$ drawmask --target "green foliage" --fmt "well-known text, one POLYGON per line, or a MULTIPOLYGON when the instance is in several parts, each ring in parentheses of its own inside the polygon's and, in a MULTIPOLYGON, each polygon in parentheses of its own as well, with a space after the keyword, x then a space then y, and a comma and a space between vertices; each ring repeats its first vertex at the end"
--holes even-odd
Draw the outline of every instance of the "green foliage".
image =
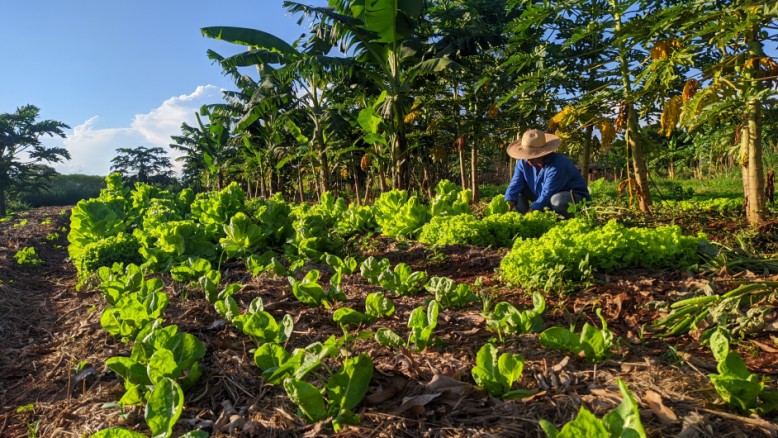
POLYGON ((84 247, 90 243, 98 241, 107 237, 115 236, 126 229, 125 218, 125 201, 121 198, 111 198, 102 197, 81 201, 71 210, 70 230, 68 236, 69 246, 67 250, 72 260, 79 260, 84 247))
POLYGON ((613 341, 613 334, 608 330, 606 321, 602 316, 599 308, 596 312, 602 323, 602 329, 598 329, 587 322, 583 327, 580 335, 577 335, 570 330, 557 326, 547 329, 540 334, 539 341, 544 347, 567 351, 590 362, 598 363, 609 357, 612 349, 616 347, 613 341))
POLYGON ((294 378, 285 379, 283 385, 289 397, 298 407, 304 418, 310 422, 317 422, 331 417, 333 428, 338 432, 345 424, 358 424, 360 418, 351 411, 359 404, 366 394, 373 372, 373 364, 368 355, 362 354, 355 357, 345 359, 340 371, 331 375, 323 388, 326 392, 326 399, 318 388, 307 382, 294 378))
POLYGON ((537 212, 522 215, 516 212, 490 214, 481 220, 469 214, 462 214, 454 216, 441 216, 435 217, 423 227, 419 237, 419 242, 437 245, 464 244, 480 246, 511 246, 515 238, 536 238, 542 235, 556 224, 556 218, 551 213, 537 212))
POLYGON ((407 191, 403 190, 392 190, 381 194, 374 204, 374 212, 376 221, 381 228, 383 236, 398 237, 415 238, 420 231, 422 226, 430 220, 431 214, 428 207, 421 204, 416 196, 408 197, 407 191))
POLYGON ((205 227, 209 235, 221 237, 223 226, 237 213, 244 210, 245 193, 234 181, 221 191, 199 193, 195 198, 191 205, 191 211, 192 217, 205 227))
POLYGON ((19 194, 19 199, 33 208, 48 206, 65 206, 76 205, 79 201, 96 197, 99 195, 101 189, 105 187, 104 178, 99 176, 74 174, 60 174, 52 176, 46 187, 39 191, 19 194))
POLYGON ((417 351, 424 350, 430 343, 432 334, 437 326, 437 319, 440 307, 437 301, 431 300, 428 305, 426 310, 422 307, 418 307, 413 310, 409 318, 408 325, 411 331, 408 341, 408 345, 414 344, 417 351))
POLYGON ((278 192, 269 199, 256 201, 260 203, 255 209, 253 215, 259 222, 268 241, 269 246, 280 248, 288 239, 294 235, 291 217, 291 208, 289 204, 285 202, 282 196, 278 192))
POLYGON ((325 257, 325 263, 330 267, 333 272, 339 272, 343 275, 349 275, 354 274, 359 266, 359 264, 354 257, 348 256, 342 259, 336 255, 328 254, 325 257))
POLYGON ((514 399, 529 396, 532 392, 524 390, 511 390, 512 386, 521 376, 524 366, 524 358, 521 354, 505 353, 498 356, 498 349, 491 344, 486 344, 477 352, 476 362, 476 366, 472 368, 471 374, 477 385, 483 388, 492 396, 507 399, 514 399))
POLYGON ((397 293, 398 295, 407 296, 413 295, 423 286, 427 279, 427 272, 419 271, 414 272, 409 265, 402 263, 398 263, 393 270, 386 267, 378 276, 377 281, 385 290, 397 293))
POLYGON ((145 260, 144 265, 156 271, 164 272, 169 271, 171 267, 181 264, 191 257, 214 260, 216 256, 215 246, 209 237, 205 226, 190 220, 165 222, 153 229, 142 232, 136 229, 134 234, 142 244, 139 251, 145 260))
POLYGON ((252 306, 245 312, 232 318, 232 323, 241 331, 252 338, 259 345, 270 342, 280 344, 285 343, 291 336, 293 329, 293 320, 291 315, 287 314, 283 317, 280 323, 276 321, 272 315, 262 309, 261 300, 252 306))
POLYGON ((505 335, 514 334, 533 333, 542 330, 543 322, 541 315, 544 313, 546 305, 543 295, 536 291, 532 293, 533 304, 533 308, 520 311, 509 302, 500 302, 496 304, 493 310, 483 312, 485 317, 488 330, 496 332, 501 340, 505 335))
POLYGON ((484 210, 483 215, 485 216, 489 216, 497 214, 504 214, 510 212, 510 207, 506 200, 505 202, 504 195, 495 195, 484 210))
POLYGON ((430 211, 433 217, 440 216, 453 216, 463 214, 472 214, 469 204, 472 202, 472 191, 469 189, 462 190, 458 185, 448 180, 444 179, 437 184, 435 191, 436 194, 431 202, 430 211))
POLYGON ((350 204, 346 210, 341 214, 334 226, 334 231, 343 238, 348 238, 359 234, 374 233, 380 230, 376 221, 373 208, 372 206, 362 206, 354 204, 350 204))
POLYGON ((326 216, 309 212, 298 216, 294 223, 294 237, 288 240, 291 255, 302 257, 309 260, 318 261, 326 254, 339 254, 344 244, 344 240, 331 232, 331 220, 326 216))
POLYGON ((120 400, 119 405, 137 405, 148 399, 155 386, 168 379, 178 382, 186 389, 190 387, 198 380, 201 373, 199 362, 205 355, 205 345, 197 338, 189 333, 179 332, 176 325, 163 326, 158 321, 144 328, 135 339, 130 356, 115 356, 106 360, 106 366, 124 379, 125 393, 120 400))
POLYGON ((79 258, 74 260, 81 277, 85 276, 101 267, 109 267, 116 263, 124 263, 141 264, 143 260, 139 252, 140 244, 134 236, 126 233, 121 232, 116 235, 95 241, 84 246, 79 258))
POLYGON ((365 302, 365 313, 374 318, 387 318, 392 316, 395 311, 395 307, 392 301, 381 292, 375 292, 367 295, 365 302))
POLYGON ((378 284, 380 275, 385 272, 391 269, 390 261, 387 258, 377 259, 371 255, 360 264, 360 272, 362 277, 372 284, 378 284))
POLYGON ((238 212, 231 218, 229 224, 223 225, 223 230, 225 237, 220 238, 219 242, 226 254, 230 257, 242 257, 251 253, 259 247, 265 245, 266 241, 265 237, 260 226, 256 224, 243 212, 238 212))
POLYGON ((36 252, 34 247, 24 247, 16 252, 13 257, 16 261, 18 265, 25 266, 29 265, 33 266, 42 264, 43 262, 40 258, 36 252))
POLYGON ((718 374, 711 374, 709 377, 715 388, 724 401, 742 413, 753 412, 764 414, 772 411, 778 408, 778 390, 764 386, 764 382, 759 380, 759 376, 750 372, 740 355, 730 349, 729 341, 724 331, 717 329, 710 336, 710 347, 717 362, 717 368, 718 374))
POLYGON ((206 259, 189 257, 186 261, 179 265, 175 266, 170 269, 170 274, 175 281, 184 283, 196 281, 207 273, 212 270, 210 262, 206 259))
POLYGON ((500 268, 502 278, 512 284, 528 289, 543 289, 549 291, 566 291, 574 287, 574 282, 591 282, 593 271, 610 272, 633 267, 658 268, 675 268, 692 266, 698 259, 697 249, 703 237, 684 236, 679 226, 663 226, 655 228, 628 228, 612 220, 600 228, 580 219, 569 219, 537 239, 517 239, 511 252, 503 258, 500 268))
POLYGON ((625 384, 620 380, 618 380, 619 389, 623 397, 622 403, 616 408, 601 419, 597 418, 582 406, 575 420, 566 423, 560 431, 551 423, 544 419, 540 419, 540 425, 549 438, 618 438, 622 437, 637 438, 646 438, 646 434, 641 422, 639 412, 639 406, 625 384))
POLYGON ((119 337, 125 342, 136 337, 144 327, 159 318, 167 306, 169 300, 166 294, 162 291, 162 282, 157 279, 137 281, 137 272, 131 271, 128 288, 121 289, 124 285, 119 281, 100 286, 109 301, 114 301, 114 305, 104 309, 100 319, 101 326, 112 335, 119 337))
POLYGON ((474 294, 470 285, 462 283, 458 284, 452 279, 444 277, 432 277, 429 282, 425 287, 428 291, 434 295, 436 301, 445 309, 455 307, 460 308, 472 302, 478 301, 478 297, 474 294))
POLYGON ((310 307, 318 307, 323 305, 328 309, 331 305, 331 301, 326 298, 323 287, 317 283, 320 276, 320 271, 314 269, 307 272, 302 281, 290 276, 288 280, 292 286, 292 291, 295 297, 302 303, 310 307))

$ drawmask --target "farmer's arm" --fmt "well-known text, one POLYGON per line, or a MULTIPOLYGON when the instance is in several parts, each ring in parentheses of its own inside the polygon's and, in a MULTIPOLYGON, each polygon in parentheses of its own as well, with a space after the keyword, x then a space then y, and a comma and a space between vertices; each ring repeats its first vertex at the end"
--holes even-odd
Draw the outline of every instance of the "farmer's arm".
POLYGON ((503 199, 508 202, 511 208, 514 209, 519 195, 526 186, 525 179, 523 173, 523 169, 521 165, 521 160, 517 161, 513 176, 507 188, 503 199))

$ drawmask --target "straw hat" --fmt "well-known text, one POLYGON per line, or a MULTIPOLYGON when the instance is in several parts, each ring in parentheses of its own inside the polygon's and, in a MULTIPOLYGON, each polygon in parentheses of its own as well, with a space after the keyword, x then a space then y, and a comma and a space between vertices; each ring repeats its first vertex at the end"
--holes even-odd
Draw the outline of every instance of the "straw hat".
POLYGON ((539 130, 527 130, 523 135, 521 139, 510 144, 507 149, 507 154, 513 158, 518 159, 532 159, 541 157, 550 154, 560 147, 561 141, 559 137, 539 130))

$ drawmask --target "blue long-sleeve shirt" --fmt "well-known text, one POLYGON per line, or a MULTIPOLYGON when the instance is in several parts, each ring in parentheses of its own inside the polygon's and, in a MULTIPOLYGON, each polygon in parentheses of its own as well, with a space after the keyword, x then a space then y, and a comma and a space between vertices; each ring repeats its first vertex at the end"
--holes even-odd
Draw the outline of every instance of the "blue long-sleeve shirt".
POLYGON ((533 210, 540 210, 549 206, 551 197, 557 193, 571 190, 576 194, 590 200, 591 198, 585 182, 572 160, 560 153, 552 153, 544 157, 544 165, 539 169, 524 160, 517 161, 513 177, 507 189, 504 197, 506 201, 516 202, 520 193, 526 188, 537 198, 529 207, 533 210))

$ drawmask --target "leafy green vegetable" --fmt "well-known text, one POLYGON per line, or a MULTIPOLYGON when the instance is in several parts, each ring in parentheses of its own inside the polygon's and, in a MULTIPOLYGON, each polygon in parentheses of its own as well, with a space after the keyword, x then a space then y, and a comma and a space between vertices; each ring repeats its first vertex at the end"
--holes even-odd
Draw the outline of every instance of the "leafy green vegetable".
POLYGON ((601 419, 599 419, 582 406, 576 419, 567 423, 560 431, 551 423, 544 419, 540 419, 540 425, 549 438, 592 438, 596 437, 609 438, 625 437, 634 438, 645 438, 646 434, 639 416, 639 407, 624 382, 618 380, 619 389, 623 397, 622 403, 616 408, 601 419))
POLYGON ((598 329, 587 322, 583 327, 580 336, 575 334, 569 330, 558 326, 549 328, 540 334, 539 339, 540 343, 544 346, 550 348, 568 351, 591 362, 600 362, 610 356, 610 352, 615 346, 613 339, 613 334, 608 330, 606 321, 602 316, 599 308, 596 312, 602 323, 602 329, 598 329))
POLYGON ((395 311, 395 307, 392 301, 381 292, 375 292, 368 295, 365 300, 365 313, 376 319, 379 318, 387 318, 392 316, 395 311))
POLYGON ((173 279, 178 282, 191 282, 196 281, 203 276, 212 271, 211 264, 208 260, 200 258, 194 258, 190 257, 183 263, 177 266, 171 268, 170 272, 173 279))
POLYGON ((326 299, 324 289, 317 282, 320 275, 320 271, 313 269, 308 272, 302 280, 298 280, 290 276, 288 280, 292 286, 292 290, 295 297, 302 303, 310 307, 318 307, 322 305, 329 309, 331 302, 326 299))
POLYGON ((172 379, 166 378, 157 383, 152 391, 145 408, 145 418, 148 425, 151 430, 153 438, 165 438, 172 435, 172 428, 180 416, 183 410, 184 395, 179 385, 172 379))
POLYGON ((413 295, 423 286, 427 279, 427 273, 423 271, 414 272, 409 265, 402 263, 398 263, 393 270, 386 268, 379 275, 377 281, 385 290, 395 292, 400 295, 405 296, 413 295))
POLYGON ((383 234, 392 237, 400 237, 415 238, 423 225, 429 221, 431 214, 428 207, 421 204, 416 196, 408 197, 407 191, 395 189, 381 194, 374 204, 374 212, 376 221, 381 228, 383 234))
POLYGON ((15 253, 13 257, 16 261, 18 265, 38 265, 43 263, 43 262, 38 255, 35 250, 35 248, 30 246, 31 247, 25 247, 19 250, 15 253))
POLYGON ((541 315, 544 313, 546 304, 544 297, 537 291, 532 293, 533 301, 533 308, 520 311, 509 302, 501 302, 497 303, 492 311, 483 312, 486 319, 487 329, 496 332, 501 340, 504 335, 513 334, 533 333, 542 330, 543 322, 541 315))
POLYGON ((476 366, 472 369, 471 373, 477 385, 483 388, 492 396, 507 399, 519 398, 529 396, 532 392, 524 390, 511 390, 512 385, 520 378, 524 367, 524 359, 522 355, 510 353, 504 353, 498 356, 498 349, 491 344, 486 344, 477 352, 476 362, 476 366))
POLYGON ((390 261, 385 258, 379 260, 371 256, 364 260, 360 265, 360 272, 363 278, 365 278, 370 284, 378 284, 379 278, 382 273, 390 269, 390 261))
POLYGON ((756 374, 750 372, 740 355, 730 350, 729 341, 723 330, 717 328, 710 336, 710 347, 718 363, 717 368, 719 374, 708 375, 716 390, 723 400, 743 413, 754 412, 761 414, 767 413, 778 408, 778 390, 766 387, 756 374))
POLYGON ((428 291, 434 295, 435 299, 440 303, 443 308, 448 308, 455 307, 459 308, 464 306, 471 302, 478 301, 478 297, 474 294, 469 284, 458 284, 452 279, 445 277, 432 277, 429 282, 425 287, 428 291))
POLYGON ((572 218, 551 229, 545 234, 534 240, 517 239, 511 252, 503 258, 500 267, 501 277, 509 283, 528 289, 540 289, 556 292, 564 292, 591 281, 593 272, 609 272, 634 267, 658 268, 667 267, 688 267, 698 261, 697 247, 704 238, 683 235, 680 226, 665 226, 653 228, 628 228, 613 220, 599 228, 579 218, 572 218))
POLYGON ((225 252, 229 257, 243 257, 251 253, 258 248, 266 244, 266 239, 260 226, 256 224, 243 212, 238 212, 231 218, 229 224, 223 225, 223 230, 225 237, 219 238, 219 243, 225 252))
POLYGON ((408 322, 408 326, 411 330, 408 342, 409 345, 414 344, 417 351, 424 350, 430 343, 431 336, 437 325, 437 319, 439 311, 439 303, 435 300, 431 300, 428 305, 426 310, 422 307, 415 308, 411 314, 408 322))

